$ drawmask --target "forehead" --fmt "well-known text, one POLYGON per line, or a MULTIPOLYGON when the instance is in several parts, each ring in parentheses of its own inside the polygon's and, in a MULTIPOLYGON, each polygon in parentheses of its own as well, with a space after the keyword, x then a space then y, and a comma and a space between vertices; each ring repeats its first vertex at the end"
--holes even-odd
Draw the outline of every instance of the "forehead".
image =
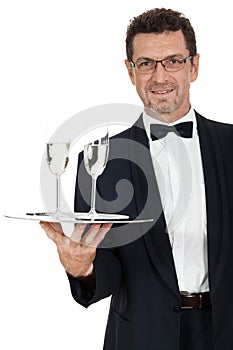
POLYGON ((133 51, 134 49, 133 58, 145 57, 156 59, 160 59, 173 54, 188 55, 189 53, 186 47, 185 43, 184 36, 181 30, 175 32, 168 32, 159 34, 155 33, 140 33, 135 36, 133 43, 133 51))

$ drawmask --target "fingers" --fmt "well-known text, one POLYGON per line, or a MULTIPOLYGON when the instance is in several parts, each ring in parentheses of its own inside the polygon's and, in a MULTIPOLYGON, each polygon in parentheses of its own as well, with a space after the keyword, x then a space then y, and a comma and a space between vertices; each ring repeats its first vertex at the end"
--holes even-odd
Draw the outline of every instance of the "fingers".
POLYGON ((87 225, 85 224, 76 224, 75 228, 71 236, 70 235, 70 240, 74 241, 75 242, 80 242, 82 236, 87 225))
POLYGON ((112 226, 112 225, 110 222, 109 224, 105 224, 101 226, 101 224, 92 224, 90 228, 86 234, 82 237, 80 243, 93 247, 97 247, 102 240, 103 240, 105 236, 112 226))
POLYGON ((70 239, 75 242, 78 243, 88 246, 93 247, 97 247, 99 243, 103 240, 105 236, 112 226, 112 224, 111 223, 102 225, 97 223, 95 224, 91 224, 91 225, 87 232, 84 233, 85 230, 87 226, 86 224, 77 224, 73 233, 70 239))
POLYGON ((53 240, 56 245, 70 245, 74 247, 79 244, 81 244, 92 247, 97 247, 102 240, 103 240, 105 236, 112 226, 112 223, 108 223, 101 225, 96 223, 91 225, 87 232, 85 232, 87 225, 86 223, 76 225, 74 230, 72 234, 69 238, 64 235, 60 223, 44 222, 40 222, 41 227, 44 229, 48 237, 53 240))
POLYGON ((42 228, 49 228, 49 227, 58 232, 61 232, 62 234, 62 228, 60 223, 54 222, 48 222, 40 221, 40 225, 44 227, 42 228))
POLYGON ((61 225, 58 223, 46 222, 42 222, 41 220, 40 225, 44 230, 49 238, 54 241, 55 244, 62 244, 64 240, 65 237, 62 231, 61 225))

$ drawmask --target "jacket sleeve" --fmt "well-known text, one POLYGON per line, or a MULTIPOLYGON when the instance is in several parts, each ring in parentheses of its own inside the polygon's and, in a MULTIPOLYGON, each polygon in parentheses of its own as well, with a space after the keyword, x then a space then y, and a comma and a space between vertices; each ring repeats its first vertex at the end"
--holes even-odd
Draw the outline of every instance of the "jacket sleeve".
POLYGON ((96 257, 94 261, 94 273, 91 277, 86 279, 74 278, 68 274, 69 281, 72 295, 75 301, 82 305, 82 306, 87 307, 96 302, 113 294, 117 292, 121 285, 122 279, 122 274, 121 265, 113 249, 107 249, 101 248, 97 249, 96 257))

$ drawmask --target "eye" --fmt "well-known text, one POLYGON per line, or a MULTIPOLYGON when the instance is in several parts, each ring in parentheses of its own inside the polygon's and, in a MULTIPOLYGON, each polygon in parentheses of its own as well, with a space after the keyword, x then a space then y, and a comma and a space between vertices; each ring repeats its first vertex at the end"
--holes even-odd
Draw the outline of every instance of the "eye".
POLYGON ((178 59, 174 58, 171 58, 169 63, 174 65, 175 64, 178 62, 178 59))
POLYGON ((139 61, 137 64, 139 68, 150 67, 153 65, 152 61, 146 60, 142 60, 144 61, 139 61))
POLYGON ((178 58, 174 57, 168 60, 168 64, 173 65, 177 65, 178 63, 178 65, 182 63, 182 60, 178 58))

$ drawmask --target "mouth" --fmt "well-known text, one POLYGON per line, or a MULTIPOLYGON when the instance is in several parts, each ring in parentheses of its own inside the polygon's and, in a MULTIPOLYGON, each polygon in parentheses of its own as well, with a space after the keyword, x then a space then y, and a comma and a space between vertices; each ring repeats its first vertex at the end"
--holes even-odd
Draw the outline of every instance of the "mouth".
POLYGON ((150 90, 150 93, 157 95, 166 95, 174 91, 174 89, 158 89, 156 90, 150 90))

